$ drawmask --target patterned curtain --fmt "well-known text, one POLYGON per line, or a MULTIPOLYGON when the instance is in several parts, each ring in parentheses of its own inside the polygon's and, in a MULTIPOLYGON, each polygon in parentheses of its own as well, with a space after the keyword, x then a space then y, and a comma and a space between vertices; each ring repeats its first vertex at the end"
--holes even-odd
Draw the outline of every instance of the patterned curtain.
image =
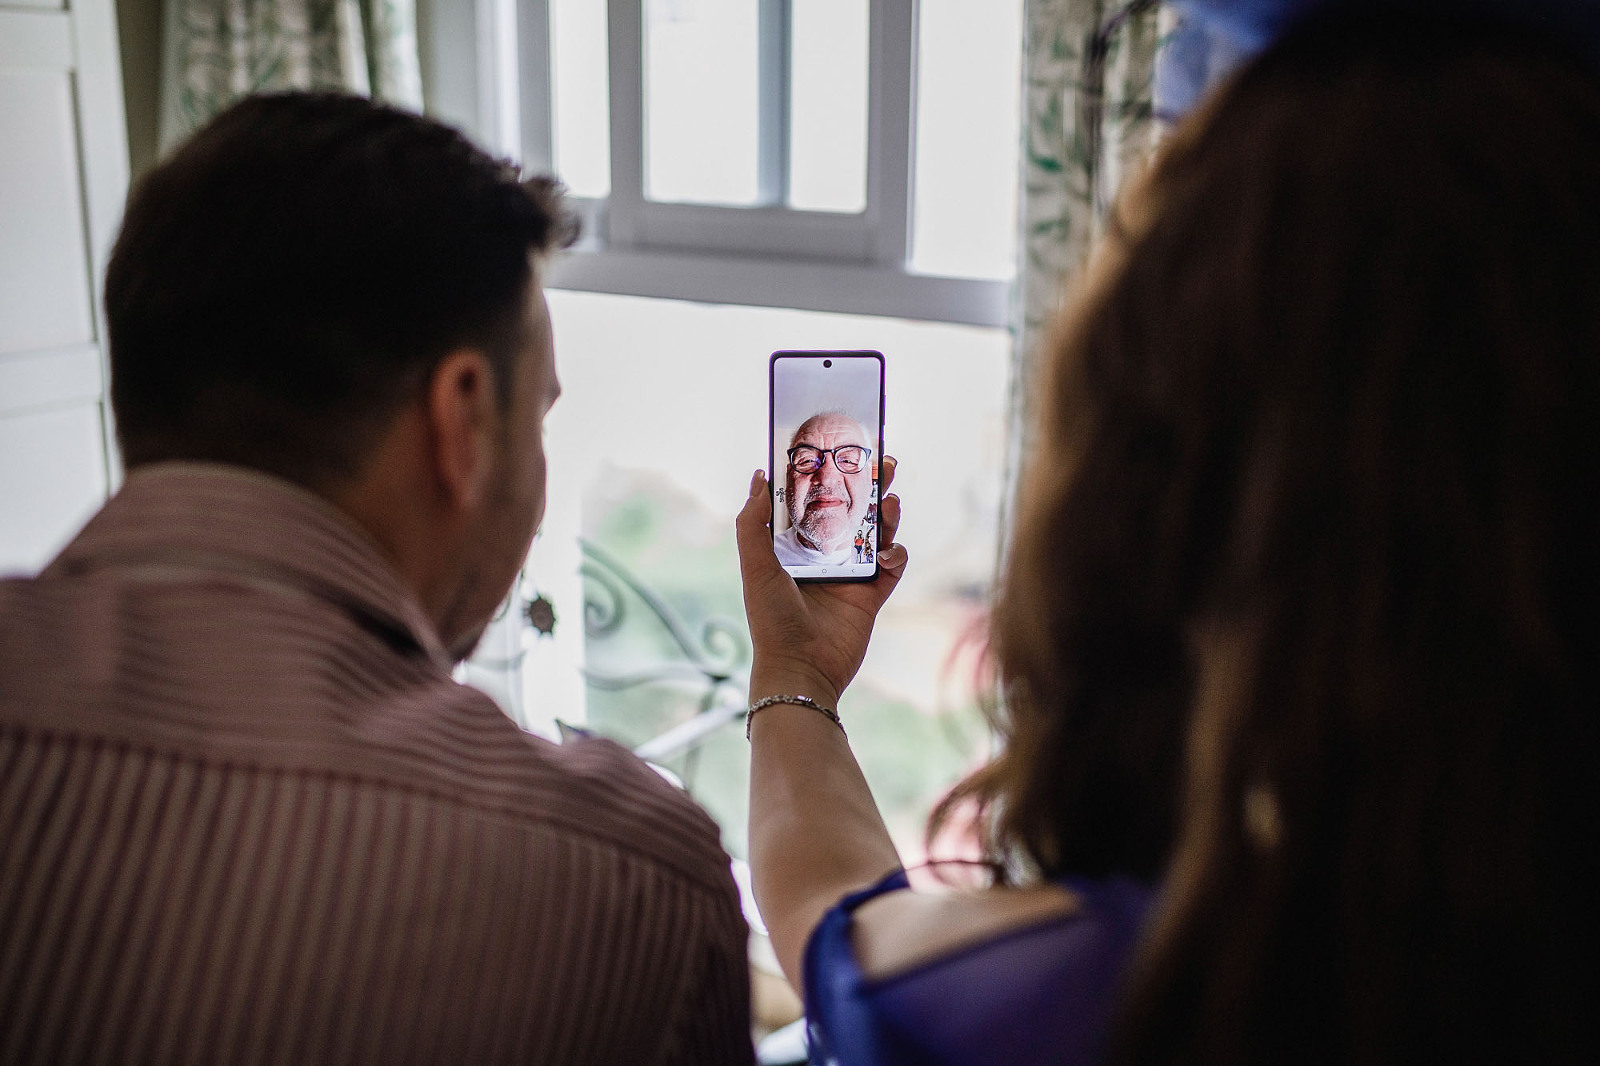
POLYGON ((1015 334, 1008 478, 1013 489, 1021 459, 1031 443, 1032 389, 1038 347, 1061 308, 1063 296, 1099 236, 1106 211, 1125 179, 1151 157, 1162 129, 1154 117, 1153 98, 1158 48, 1173 27, 1174 17, 1153 0, 1026 0, 1019 262, 1013 317, 1015 334))
POLYGON ((257 92, 293 89, 329 89, 361 93, 420 111, 422 104, 419 52, 416 35, 415 0, 164 0, 160 143, 163 153, 238 98, 257 92))

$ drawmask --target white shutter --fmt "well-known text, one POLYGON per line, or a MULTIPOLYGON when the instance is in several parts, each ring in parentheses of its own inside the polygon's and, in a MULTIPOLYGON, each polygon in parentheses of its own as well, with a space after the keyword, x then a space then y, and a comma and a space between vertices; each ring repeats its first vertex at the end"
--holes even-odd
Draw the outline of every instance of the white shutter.
POLYGON ((36 570, 48 560, 103 501, 116 478, 105 403, 105 351, 99 294, 105 263, 120 215, 129 175, 113 0, 75 0, 70 10, 58 0, 0 0, 0 573, 36 570))

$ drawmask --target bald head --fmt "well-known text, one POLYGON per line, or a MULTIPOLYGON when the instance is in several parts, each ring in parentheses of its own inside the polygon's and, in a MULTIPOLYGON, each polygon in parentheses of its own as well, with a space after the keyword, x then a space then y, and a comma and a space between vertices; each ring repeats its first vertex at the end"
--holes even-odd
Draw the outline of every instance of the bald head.
POLYGON ((834 552, 851 543, 870 502, 872 483, 872 450, 876 442, 859 422, 841 413, 823 412, 804 421, 791 438, 791 456, 786 475, 789 518, 801 539, 820 552, 834 552), (804 458, 820 459, 820 465, 810 472, 804 472, 804 458), (839 449, 846 450, 842 468, 839 456, 839 449), (796 453, 795 448, 816 450, 796 453))

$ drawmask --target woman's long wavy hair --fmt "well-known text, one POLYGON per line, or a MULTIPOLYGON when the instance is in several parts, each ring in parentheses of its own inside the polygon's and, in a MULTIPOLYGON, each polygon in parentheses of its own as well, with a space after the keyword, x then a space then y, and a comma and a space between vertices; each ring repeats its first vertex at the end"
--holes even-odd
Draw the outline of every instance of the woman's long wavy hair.
POLYGON ((995 625, 1006 704, 1004 751, 958 795, 981 802, 991 847, 1029 857, 1044 871, 1168 873, 1163 906, 1136 968, 1116 1050, 1121 1062, 1350 1062, 1576 1058, 1591 1046, 1586 997, 1600 958, 1592 877, 1600 772, 1600 75, 1557 43, 1483 20, 1373 15, 1371 6, 1308 21, 1242 72, 1160 161, 1150 185, 1155 207, 1113 277, 1080 306, 1059 347, 995 625))

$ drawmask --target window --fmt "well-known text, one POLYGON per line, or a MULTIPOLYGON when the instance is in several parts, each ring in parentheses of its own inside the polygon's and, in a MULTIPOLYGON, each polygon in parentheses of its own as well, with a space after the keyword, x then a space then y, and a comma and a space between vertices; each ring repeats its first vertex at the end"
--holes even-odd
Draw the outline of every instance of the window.
POLYGON ((982 754, 985 738, 970 682, 997 545, 1011 338, 1004 328, 1014 245, 1022 0, 526 0, 479 0, 519 24, 514 77, 495 47, 479 48, 479 64, 500 63, 499 101, 478 111, 498 148, 565 179, 587 221, 585 243, 553 264, 547 282, 564 393, 546 428, 551 476, 548 513, 520 591, 552 599, 559 620, 553 637, 536 636, 511 617, 493 632, 468 674, 538 732, 555 732, 558 719, 615 736, 680 776, 719 822, 730 853, 743 856, 747 759, 740 720, 747 650, 731 525, 753 468, 765 459, 766 355, 777 348, 877 348, 887 355, 887 448, 898 457, 912 567, 880 620, 868 660, 840 710, 902 854, 916 862, 928 805, 982 754))
POLYGON ((498 149, 565 178, 586 221, 584 246, 552 267, 551 286, 576 290, 885 316, 1005 327, 1014 244, 1022 0, 551 0, 478 0, 480 91, 475 125, 498 149), (484 26, 516 26, 514 35, 485 30, 484 26))
POLYGON ((902 463, 895 487, 905 504, 904 539, 913 555, 908 572, 880 618, 868 658, 840 710, 902 853, 914 862, 930 803, 983 751, 983 730, 969 679, 997 546, 1009 350, 1008 334, 989 328, 779 309, 704 304, 551 290, 550 303, 564 393, 546 424, 551 490, 545 523, 529 560, 524 592, 552 598, 560 619, 553 638, 527 636, 512 653, 526 651, 522 711, 530 728, 553 734, 557 718, 600 731, 633 747, 652 742, 657 761, 679 775, 723 827, 725 844, 737 858, 744 855, 747 754, 742 722, 748 655, 732 523, 753 470, 766 454, 766 356, 776 348, 874 347, 887 352, 887 445, 902 463), (685 645, 708 667, 732 675, 726 685, 714 686, 685 645), (676 636, 657 610, 663 605, 677 623, 676 636))

